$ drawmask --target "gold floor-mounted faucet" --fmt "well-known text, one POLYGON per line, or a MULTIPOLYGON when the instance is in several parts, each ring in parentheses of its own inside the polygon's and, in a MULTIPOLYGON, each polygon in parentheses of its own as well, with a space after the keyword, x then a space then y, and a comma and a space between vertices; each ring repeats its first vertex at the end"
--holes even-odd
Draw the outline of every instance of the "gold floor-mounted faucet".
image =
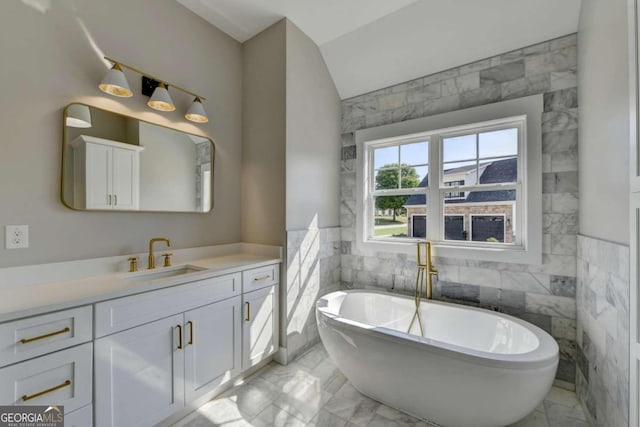
POLYGON ((416 280, 416 284, 414 296, 415 307, 415 311, 407 332, 409 333, 415 320, 417 319, 421 335, 424 336, 424 332, 419 310, 422 297, 423 288, 424 286, 424 295, 425 299, 432 299, 432 292, 433 276, 437 276, 438 273, 432 262, 431 243, 427 241, 417 242, 417 260, 418 270, 416 280), (423 253, 423 246, 425 249, 425 253, 423 253))
POLYGON ((431 242, 427 241, 422 242, 417 242, 417 255, 418 267, 419 271, 422 270, 423 276, 426 272, 426 282, 425 299, 432 299, 432 290, 433 276, 437 276, 438 273, 432 262, 431 242), (426 252, 424 258, 422 255, 421 247, 425 246, 426 252))
POLYGON ((157 237, 156 238, 152 238, 149 242, 149 248, 148 265, 148 269, 154 269, 155 267, 155 260, 153 252, 153 244, 156 242, 162 241, 166 242, 167 246, 170 247, 171 245, 169 238, 157 237))

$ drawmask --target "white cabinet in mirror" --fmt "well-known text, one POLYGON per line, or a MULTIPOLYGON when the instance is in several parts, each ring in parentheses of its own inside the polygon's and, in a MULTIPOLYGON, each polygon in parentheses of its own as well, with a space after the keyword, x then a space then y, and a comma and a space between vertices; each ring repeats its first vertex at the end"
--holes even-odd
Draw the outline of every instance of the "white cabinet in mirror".
POLYGON ((61 199, 64 205, 74 210, 85 210, 185 212, 209 212, 213 206, 213 169, 215 148, 212 141, 205 137, 172 129, 94 107, 81 104, 71 104, 64 110, 64 122, 61 199))

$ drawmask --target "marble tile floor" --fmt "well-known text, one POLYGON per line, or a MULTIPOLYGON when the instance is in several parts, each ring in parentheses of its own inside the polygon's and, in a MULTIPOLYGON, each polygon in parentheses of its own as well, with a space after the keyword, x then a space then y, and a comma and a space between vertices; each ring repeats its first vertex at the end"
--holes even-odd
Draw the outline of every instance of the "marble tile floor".
MULTIPOLYGON (((274 362, 259 371, 240 385, 218 396, 176 423, 173 427, 211 427, 215 426, 236 427, 246 426, 269 427, 325 426, 330 427, 424 426, 428 427, 433 425, 409 416, 360 394, 347 380, 331 361, 321 344, 317 344, 290 365, 283 366, 274 362)), ((554 387, 540 406, 526 418, 513 426, 519 427, 588 427, 586 419, 575 393, 554 387)))

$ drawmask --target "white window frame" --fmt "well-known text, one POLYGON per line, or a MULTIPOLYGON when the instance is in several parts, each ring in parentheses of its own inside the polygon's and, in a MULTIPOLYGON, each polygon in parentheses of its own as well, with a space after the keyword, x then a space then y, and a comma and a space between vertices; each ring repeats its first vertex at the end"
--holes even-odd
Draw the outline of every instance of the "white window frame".
POLYGON ((470 214, 469 231, 471 238, 470 242, 473 242, 473 218, 476 217, 502 217, 503 219, 503 236, 506 240, 507 231, 506 226, 506 221, 507 219, 505 214, 470 214))
MULTIPOLYGON (((427 230, 427 239, 433 242, 436 256, 473 259, 489 261, 537 264, 542 263, 542 158, 541 154, 543 95, 535 95, 378 127, 356 131, 355 136, 358 152, 365 154, 357 158, 356 181, 357 188, 356 199, 356 244, 359 251, 366 255, 374 255, 378 252, 401 252, 415 255, 415 242, 420 239, 381 239, 370 236, 372 216, 372 173, 366 173, 373 165, 371 146, 387 142, 395 146, 398 142, 423 141, 429 136, 464 132, 465 128, 475 132, 479 124, 493 128, 504 124, 519 116, 525 118, 521 132, 523 144, 519 154, 519 176, 527 178, 515 184, 521 186, 519 192, 516 188, 516 217, 522 226, 515 238, 521 239, 517 245, 461 241, 445 241, 443 228, 444 202, 441 191, 466 191, 473 186, 443 188, 441 142, 431 139, 429 143, 429 188, 411 189, 417 194, 424 192, 432 207, 427 209, 427 224, 431 223, 427 230), (434 220, 434 207, 439 212, 434 220), (431 159, 439 159, 438 165, 431 159)), ((487 190, 505 189, 505 185, 482 185, 487 190)), ((507 184, 507 189, 514 189, 514 184, 507 184)))
MULTIPOLYGON (((444 177, 440 176, 440 187, 437 196, 438 205, 434 206, 444 213, 445 205, 445 200, 455 200, 445 198, 446 192, 458 191, 468 194, 472 192, 487 191, 515 190, 516 194, 514 217, 521 217, 523 213, 523 200, 526 200, 526 179, 527 175, 526 160, 527 153, 525 148, 526 142, 527 115, 511 117, 479 123, 473 123, 447 130, 438 135, 438 152, 440 163, 439 173, 444 174, 442 139, 472 134, 476 134, 477 158, 468 161, 476 161, 476 166, 479 170, 480 163, 490 158, 479 158, 478 136, 482 133, 514 128, 518 128, 518 140, 517 175, 516 182, 512 183, 480 184, 446 187, 442 181, 444 177)), ((450 245, 476 246, 481 247, 489 245, 493 247, 499 246, 508 248, 513 247, 522 249, 526 241, 526 235, 518 234, 514 243, 484 243, 471 240, 465 241, 445 241, 450 245)), ((432 236, 438 241, 444 241, 444 231, 443 224, 435 224, 436 229, 432 236)), ((511 201, 497 202, 478 202, 473 204, 480 206, 506 204, 511 201)), ((503 160, 514 156, 497 156, 491 159, 503 160)), ((481 178, 478 172, 477 181, 481 178)))

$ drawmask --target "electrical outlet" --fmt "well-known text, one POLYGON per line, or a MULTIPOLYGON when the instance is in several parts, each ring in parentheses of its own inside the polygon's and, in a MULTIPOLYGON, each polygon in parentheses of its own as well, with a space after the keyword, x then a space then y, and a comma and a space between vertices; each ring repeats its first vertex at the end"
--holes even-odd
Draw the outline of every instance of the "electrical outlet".
POLYGON ((5 237, 6 249, 28 248, 29 244, 28 235, 28 225, 7 225, 5 228, 5 237))

